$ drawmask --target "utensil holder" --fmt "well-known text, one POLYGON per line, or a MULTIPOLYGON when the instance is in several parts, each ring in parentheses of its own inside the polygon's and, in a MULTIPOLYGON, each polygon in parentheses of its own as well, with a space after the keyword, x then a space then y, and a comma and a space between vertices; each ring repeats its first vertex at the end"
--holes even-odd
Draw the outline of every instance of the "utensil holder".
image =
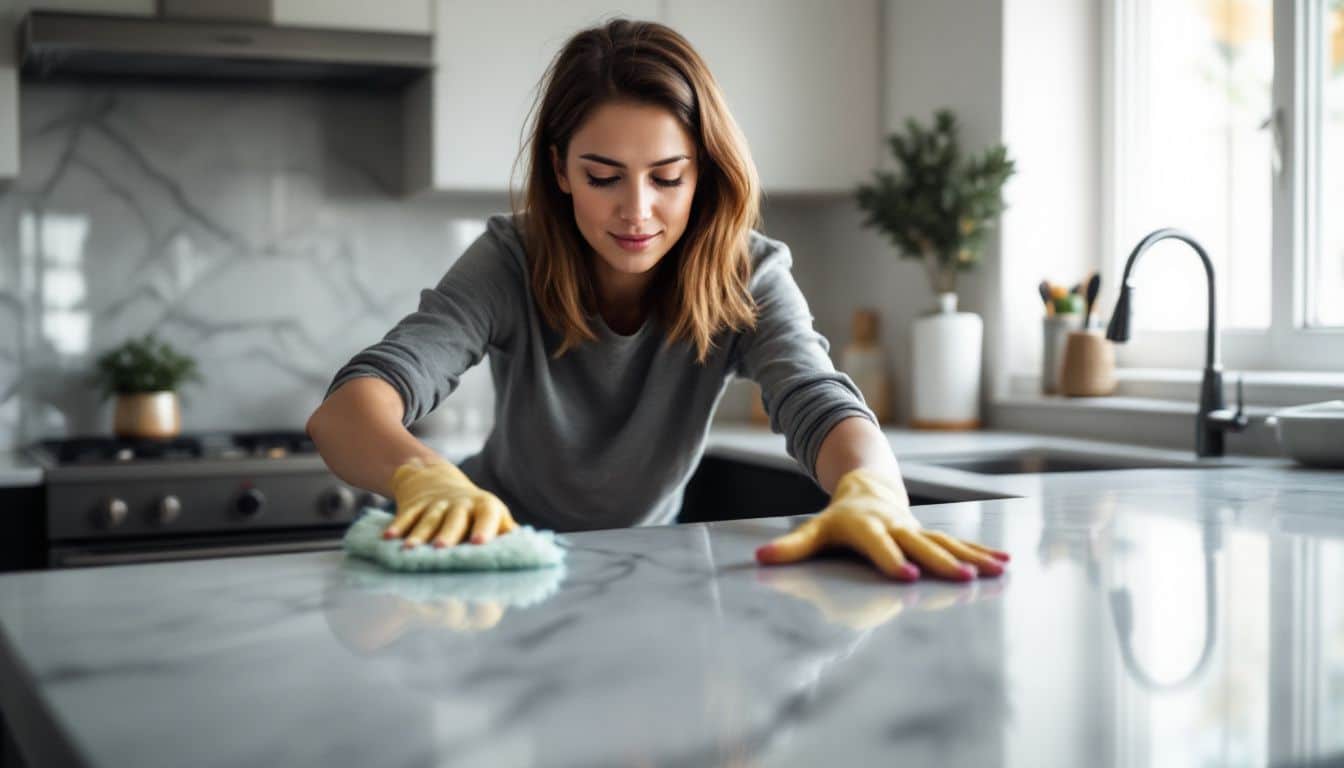
POLYGON ((1059 378, 1064 349, 1068 333, 1081 328, 1082 322, 1081 316, 1077 314, 1043 316, 1042 331, 1043 347, 1041 381, 1042 394, 1056 394, 1059 390, 1059 378))
POLYGON ((1070 331, 1067 336, 1059 378, 1060 393, 1069 397, 1103 396, 1112 394, 1116 389, 1114 347, 1099 329, 1070 331))

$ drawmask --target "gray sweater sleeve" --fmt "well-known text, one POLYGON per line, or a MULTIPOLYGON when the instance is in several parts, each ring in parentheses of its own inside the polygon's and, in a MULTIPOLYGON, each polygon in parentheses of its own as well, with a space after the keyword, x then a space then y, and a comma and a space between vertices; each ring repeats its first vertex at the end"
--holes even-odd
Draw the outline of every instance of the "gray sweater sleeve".
POLYGON ((459 385, 461 373, 479 363, 492 345, 500 346, 511 330, 517 311, 510 286, 519 278, 510 274, 509 254, 499 246, 493 233, 488 230, 471 244, 433 289, 422 289, 418 309, 401 320, 379 341, 359 352, 335 374, 323 400, 348 380, 370 375, 388 382, 400 395, 404 405, 403 426, 408 426, 432 411, 459 385))
POLYGON ((829 357, 829 341, 813 328, 813 318, 805 298, 791 275, 792 256, 784 244, 775 242, 779 250, 762 260, 752 279, 752 294, 758 305, 757 327, 742 337, 737 369, 759 384, 772 431, 786 436, 786 451, 814 481, 818 481, 815 466, 821 444, 833 426, 847 418, 861 415, 877 425, 878 421, 849 375, 835 369, 829 357))

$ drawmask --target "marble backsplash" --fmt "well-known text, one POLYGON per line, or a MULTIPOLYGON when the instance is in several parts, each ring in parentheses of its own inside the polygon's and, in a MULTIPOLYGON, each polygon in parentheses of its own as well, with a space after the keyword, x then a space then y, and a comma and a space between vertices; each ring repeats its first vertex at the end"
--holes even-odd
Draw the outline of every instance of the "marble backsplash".
MULTIPOLYGON (((416 307, 420 289, 431 286, 482 230, 486 215, 508 209, 507 196, 404 198, 400 191, 400 108, 396 95, 292 85, 25 84, 21 107, 22 173, 0 191, 0 449, 43 438, 111 432, 111 402, 101 402, 90 377, 94 357, 128 338, 150 331, 196 357, 204 380, 183 389, 183 430, 300 429, 339 366, 416 307)), ((431 417, 447 428, 468 421, 485 428, 493 395, 487 365, 469 370, 454 398, 431 417)))

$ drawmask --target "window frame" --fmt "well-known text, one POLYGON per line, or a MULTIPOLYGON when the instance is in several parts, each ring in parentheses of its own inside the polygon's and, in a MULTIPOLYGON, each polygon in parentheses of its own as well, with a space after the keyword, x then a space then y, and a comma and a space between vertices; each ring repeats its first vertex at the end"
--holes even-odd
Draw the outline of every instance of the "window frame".
MULTIPOLYGON (((1307 327, 1307 260, 1319 245, 1321 206, 1321 109, 1319 74, 1324 0, 1273 0, 1274 76, 1270 105, 1278 123, 1281 164, 1272 184, 1271 320, 1268 330, 1220 328, 1221 364, 1225 370, 1344 371, 1344 327, 1307 327)), ((1128 214, 1132 177, 1119 171, 1135 162, 1138 88, 1124 76, 1133 67, 1148 67, 1147 43, 1139 33, 1150 0, 1118 0, 1105 4, 1102 16, 1102 185, 1102 240, 1100 273, 1108 296, 1116 296, 1125 260, 1136 243, 1119 243, 1128 214)), ((1137 331, 1117 349, 1117 365, 1128 368, 1204 368, 1204 329, 1192 331, 1137 331)), ((1147 257, 1136 290, 1156 271, 1147 257)), ((1102 317, 1108 317, 1112 307, 1102 307, 1102 317)))

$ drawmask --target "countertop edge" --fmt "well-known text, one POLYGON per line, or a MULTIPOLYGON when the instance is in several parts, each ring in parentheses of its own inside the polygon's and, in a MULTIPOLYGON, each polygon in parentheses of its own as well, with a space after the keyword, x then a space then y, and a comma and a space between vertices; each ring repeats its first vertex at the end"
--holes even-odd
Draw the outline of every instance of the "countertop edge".
POLYGON ((20 657, 12 643, 4 626, 0 624, 0 708, 4 714, 4 725, 16 740, 24 758, 30 765, 88 765, 93 764, 78 749, 73 740, 60 725, 56 716, 37 693, 41 688, 19 661, 20 657))

